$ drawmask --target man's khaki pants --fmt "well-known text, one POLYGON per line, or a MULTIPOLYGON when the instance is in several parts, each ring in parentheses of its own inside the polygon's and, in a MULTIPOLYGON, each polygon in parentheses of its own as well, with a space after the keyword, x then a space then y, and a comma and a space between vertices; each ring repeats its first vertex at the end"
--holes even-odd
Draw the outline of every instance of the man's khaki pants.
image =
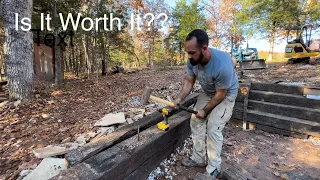
MULTIPOLYGON (((190 123, 192 135, 193 145, 193 149, 191 159, 199 163, 205 163, 206 159, 206 145, 207 143, 207 148, 208 164, 206 168, 207 172, 210 173, 214 171, 217 168, 220 173, 221 156, 220 158, 223 141, 222 131, 225 126, 226 122, 231 118, 236 97, 225 97, 225 99, 213 109, 207 117, 207 119, 197 119, 193 113, 190 123), (207 137, 205 136, 207 131, 207 137)), ((194 108, 195 110, 199 110, 204 108, 212 98, 208 96, 202 91, 199 96, 196 104, 194 108)))

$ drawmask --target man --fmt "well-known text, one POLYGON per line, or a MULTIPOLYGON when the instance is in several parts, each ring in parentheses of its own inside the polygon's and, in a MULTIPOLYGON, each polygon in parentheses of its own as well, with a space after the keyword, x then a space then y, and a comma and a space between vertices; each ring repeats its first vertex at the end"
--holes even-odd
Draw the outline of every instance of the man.
POLYGON ((175 105, 179 104, 191 91, 197 78, 201 86, 201 91, 194 109, 199 113, 191 115, 190 127, 191 126, 193 145, 193 149, 191 157, 183 160, 182 163, 184 166, 191 167, 193 166, 206 167, 206 172, 202 174, 198 173, 196 177, 200 177, 208 179, 211 177, 216 177, 220 171, 221 157, 220 157, 223 141, 222 131, 226 123, 231 117, 238 90, 238 79, 235 71, 233 62, 231 57, 228 53, 211 48, 208 47, 209 38, 206 32, 197 28, 188 34, 186 38, 185 49, 188 55, 186 80, 182 90, 176 100, 174 101, 175 105), (206 160, 206 152, 207 154, 208 160, 206 160), (207 145, 207 152, 206 149, 206 143, 207 145))

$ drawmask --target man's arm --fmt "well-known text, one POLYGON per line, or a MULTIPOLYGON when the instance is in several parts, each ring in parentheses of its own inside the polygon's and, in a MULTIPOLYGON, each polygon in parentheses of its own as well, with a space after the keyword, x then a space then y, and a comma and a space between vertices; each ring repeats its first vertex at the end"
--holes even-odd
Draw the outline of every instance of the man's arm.
POLYGON ((186 76, 186 80, 182 89, 176 100, 174 101, 175 105, 179 104, 182 100, 184 100, 186 96, 190 93, 196 80, 196 77, 194 76, 186 76))

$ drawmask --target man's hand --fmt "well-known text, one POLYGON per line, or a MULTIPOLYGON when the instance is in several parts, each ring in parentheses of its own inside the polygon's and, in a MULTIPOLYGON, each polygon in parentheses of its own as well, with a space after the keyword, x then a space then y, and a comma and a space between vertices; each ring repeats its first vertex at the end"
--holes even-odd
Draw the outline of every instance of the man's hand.
POLYGON ((206 115, 205 111, 201 109, 201 110, 196 111, 198 112, 196 115, 197 118, 201 119, 205 119, 206 115))
POLYGON ((174 105, 174 108, 178 109, 178 103, 179 105, 181 103, 181 99, 179 97, 173 101, 174 105))

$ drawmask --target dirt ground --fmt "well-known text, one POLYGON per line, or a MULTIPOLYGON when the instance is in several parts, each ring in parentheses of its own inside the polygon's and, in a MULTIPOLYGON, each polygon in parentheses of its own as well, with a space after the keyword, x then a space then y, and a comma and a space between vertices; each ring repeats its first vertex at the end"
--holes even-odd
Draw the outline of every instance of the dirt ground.
MULTIPOLYGON (((185 67, 173 67, 160 70, 145 70, 130 74, 117 74, 99 77, 98 84, 94 78, 68 76, 64 87, 60 89, 50 86, 37 91, 37 99, 31 102, 10 102, 0 107, 0 128, 1 132, 0 147, 0 179, 15 177, 18 172, 30 163, 39 163, 41 160, 34 157, 31 150, 49 145, 61 144, 62 142, 73 142, 81 134, 91 131, 97 131, 93 124, 106 114, 113 112, 127 111, 135 97, 139 95, 147 84, 155 89, 154 94, 163 98, 175 97, 182 85, 184 79, 185 67)), ((261 133, 249 132, 244 132, 240 129, 226 128, 226 139, 234 144, 224 147, 224 161, 226 159, 245 164, 248 171, 260 179, 267 177, 272 179, 277 177, 272 173, 280 173, 287 167, 297 169, 311 177, 320 177, 318 173, 320 161, 320 148, 302 140, 261 133)), ((320 64, 311 66, 304 64, 285 65, 284 63, 268 64, 268 70, 244 71, 244 76, 254 81, 275 82, 279 81, 300 83, 311 86, 320 86, 320 64)), ((193 170, 185 170, 176 169, 177 174, 173 179, 186 179, 193 176, 193 170)), ((178 164, 181 157, 177 156, 178 164)), ((6 92, 1 93, 5 96, 6 92)))
MULTIPOLYGON (((247 132, 242 130, 241 126, 229 123, 225 128, 223 132, 224 136, 224 143, 222 153, 222 171, 234 164, 239 165, 247 171, 252 174, 252 176, 258 180, 285 179, 306 180, 319 179, 320 175, 320 145, 314 145, 311 140, 306 140, 289 137, 285 137, 277 134, 272 134, 258 130, 247 132)), ((185 158, 190 156, 192 144, 191 137, 185 141, 183 145, 178 149, 168 158, 162 162, 158 169, 151 173, 148 179, 171 179, 184 180, 193 179, 197 172, 205 172, 205 168, 189 168, 182 166, 181 161, 185 158)), ((315 140, 320 144, 319 140, 315 140)))

